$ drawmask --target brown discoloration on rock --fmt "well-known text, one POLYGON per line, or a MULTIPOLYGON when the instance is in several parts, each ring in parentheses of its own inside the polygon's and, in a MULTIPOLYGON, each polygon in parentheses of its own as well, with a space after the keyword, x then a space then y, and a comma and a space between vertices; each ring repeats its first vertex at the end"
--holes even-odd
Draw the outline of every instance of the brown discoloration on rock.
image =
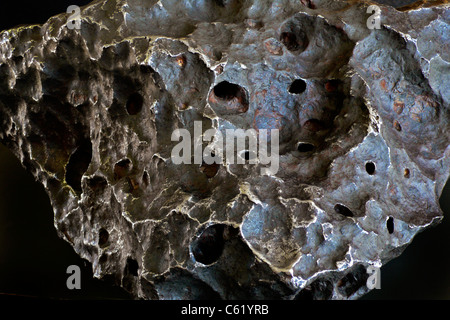
POLYGON ((200 170, 209 178, 213 178, 217 173, 220 168, 220 164, 215 163, 209 164, 203 162, 202 167, 201 165, 200 170))
POLYGON ((386 80, 382 79, 380 82, 380 85, 384 91, 387 91, 388 90, 386 80))
POLYGON ((266 50, 270 53, 274 55, 282 55, 283 53, 283 49, 281 43, 276 40, 277 39, 272 38, 267 40, 264 43, 266 50))
POLYGON ((405 178, 409 178, 410 176, 410 170, 407 168, 405 168, 404 171, 404 176, 405 178))
POLYGON ((411 115, 410 115, 412 119, 416 122, 421 123, 422 121, 422 120, 419 114, 415 113, 411 113, 411 115))
POLYGON ((403 111, 404 107, 404 103, 400 101, 395 101, 393 107, 395 112, 400 115, 403 111))
POLYGON ((184 68, 185 67, 187 62, 186 57, 185 55, 181 54, 182 55, 178 55, 175 59, 176 59, 176 62, 180 68, 184 68))

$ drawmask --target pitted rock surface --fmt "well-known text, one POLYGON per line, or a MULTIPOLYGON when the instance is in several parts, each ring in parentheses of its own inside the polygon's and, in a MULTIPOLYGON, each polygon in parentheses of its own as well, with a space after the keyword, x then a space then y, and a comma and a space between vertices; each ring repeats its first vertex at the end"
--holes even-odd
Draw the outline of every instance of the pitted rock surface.
POLYGON ((438 200, 450 173, 449 5, 444 2, 418 4, 398 10, 381 4, 381 30, 367 28, 369 3, 322 0, 301 1, 215 0, 130 0, 126 1, 95 1, 81 10, 81 30, 67 28, 68 13, 52 17, 44 25, 25 26, 0 32, 0 137, 48 192, 55 213, 54 224, 60 236, 70 243, 78 254, 91 262, 96 278, 110 277, 136 297, 148 299, 355 299, 367 293, 367 266, 381 266, 399 255, 419 232, 443 219, 438 200), (170 154, 179 141, 171 141, 175 129, 188 129, 194 137, 194 121, 201 121, 203 131, 212 128, 224 133, 229 129, 279 129, 280 167, 276 173, 261 175, 263 164, 174 164, 170 154))

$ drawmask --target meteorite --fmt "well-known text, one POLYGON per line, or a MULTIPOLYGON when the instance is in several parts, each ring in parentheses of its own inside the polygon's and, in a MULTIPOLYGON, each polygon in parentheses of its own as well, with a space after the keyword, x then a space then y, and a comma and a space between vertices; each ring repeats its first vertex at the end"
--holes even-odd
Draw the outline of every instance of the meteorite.
MULTIPOLYGON (((54 223, 60 237, 69 242, 80 256, 91 262, 95 278, 111 277, 137 298, 152 299, 270 299, 355 299, 367 293, 368 267, 380 267, 401 254, 417 233, 443 220, 438 200, 450 173, 449 87, 450 50, 449 32, 450 11, 447 1, 425 2, 399 9, 379 4, 379 16, 367 9, 373 3, 332 0, 246 0, 150 0, 96 1, 82 8, 76 24, 66 12, 51 18, 43 25, 23 26, 0 32, 0 139, 47 190, 54 210, 54 223), (246 163, 173 163, 172 151, 178 142, 170 138, 175 130, 186 129, 193 137, 195 123, 200 122, 204 134, 209 128, 225 135, 226 130, 277 130, 279 171, 267 172, 247 149, 242 153, 246 163), (367 22, 379 18, 379 26, 367 22)), ((203 146, 204 141, 192 141, 193 147, 203 146)))

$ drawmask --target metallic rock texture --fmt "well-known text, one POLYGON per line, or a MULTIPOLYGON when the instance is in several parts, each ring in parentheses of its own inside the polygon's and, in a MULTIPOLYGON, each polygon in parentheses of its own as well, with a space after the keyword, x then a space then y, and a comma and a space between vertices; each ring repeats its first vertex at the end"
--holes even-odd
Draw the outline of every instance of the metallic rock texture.
POLYGON ((370 30, 367 25, 369 3, 323 0, 245 0, 115 0, 95 1, 81 10, 81 30, 67 28, 68 13, 52 17, 43 25, 27 26, 0 32, 0 137, 48 192, 54 211, 54 224, 60 236, 70 243, 78 254, 92 263, 95 277, 109 277, 137 297, 148 299, 264 299, 355 299, 368 292, 366 269, 371 265, 379 267, 399 255, 419 232, 443 219, 438 200, 450 171, 449 89, 450 47, 450 10, 445 1, 424 2, 397 10, 381 5, 381 29, 370 30), (177 143, 171 140, 172 132, 179 127, 193 131, 194 121, 202 121, 203 129, 280 129, 280 170, 274 175, 261 175, 261 164, 174 165, 170 152, 177 143))

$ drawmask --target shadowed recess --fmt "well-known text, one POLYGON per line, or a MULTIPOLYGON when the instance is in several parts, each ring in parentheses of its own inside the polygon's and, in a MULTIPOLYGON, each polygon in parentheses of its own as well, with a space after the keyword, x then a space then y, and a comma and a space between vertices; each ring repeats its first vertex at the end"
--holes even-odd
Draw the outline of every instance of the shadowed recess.
POLYGON ((71 156, 68 163, 66 167, 66 172, 65 179, 68 185, 69 185, 77 192, 82 192, 81 184, 81 180, 83 175, 88 168, 91 161, 92 155, 92 145, 89 139, 85 139, 71 156))
POLYGON ((199 262, 206 265, 212 264, 218 260, 222 254, 224 246, 225 241, 223 236, 224 230, 224 225, 217 224, 219 225, 213 225, 205 229, 194 241, 191 245, 191 249, 195 259, 199 262))

